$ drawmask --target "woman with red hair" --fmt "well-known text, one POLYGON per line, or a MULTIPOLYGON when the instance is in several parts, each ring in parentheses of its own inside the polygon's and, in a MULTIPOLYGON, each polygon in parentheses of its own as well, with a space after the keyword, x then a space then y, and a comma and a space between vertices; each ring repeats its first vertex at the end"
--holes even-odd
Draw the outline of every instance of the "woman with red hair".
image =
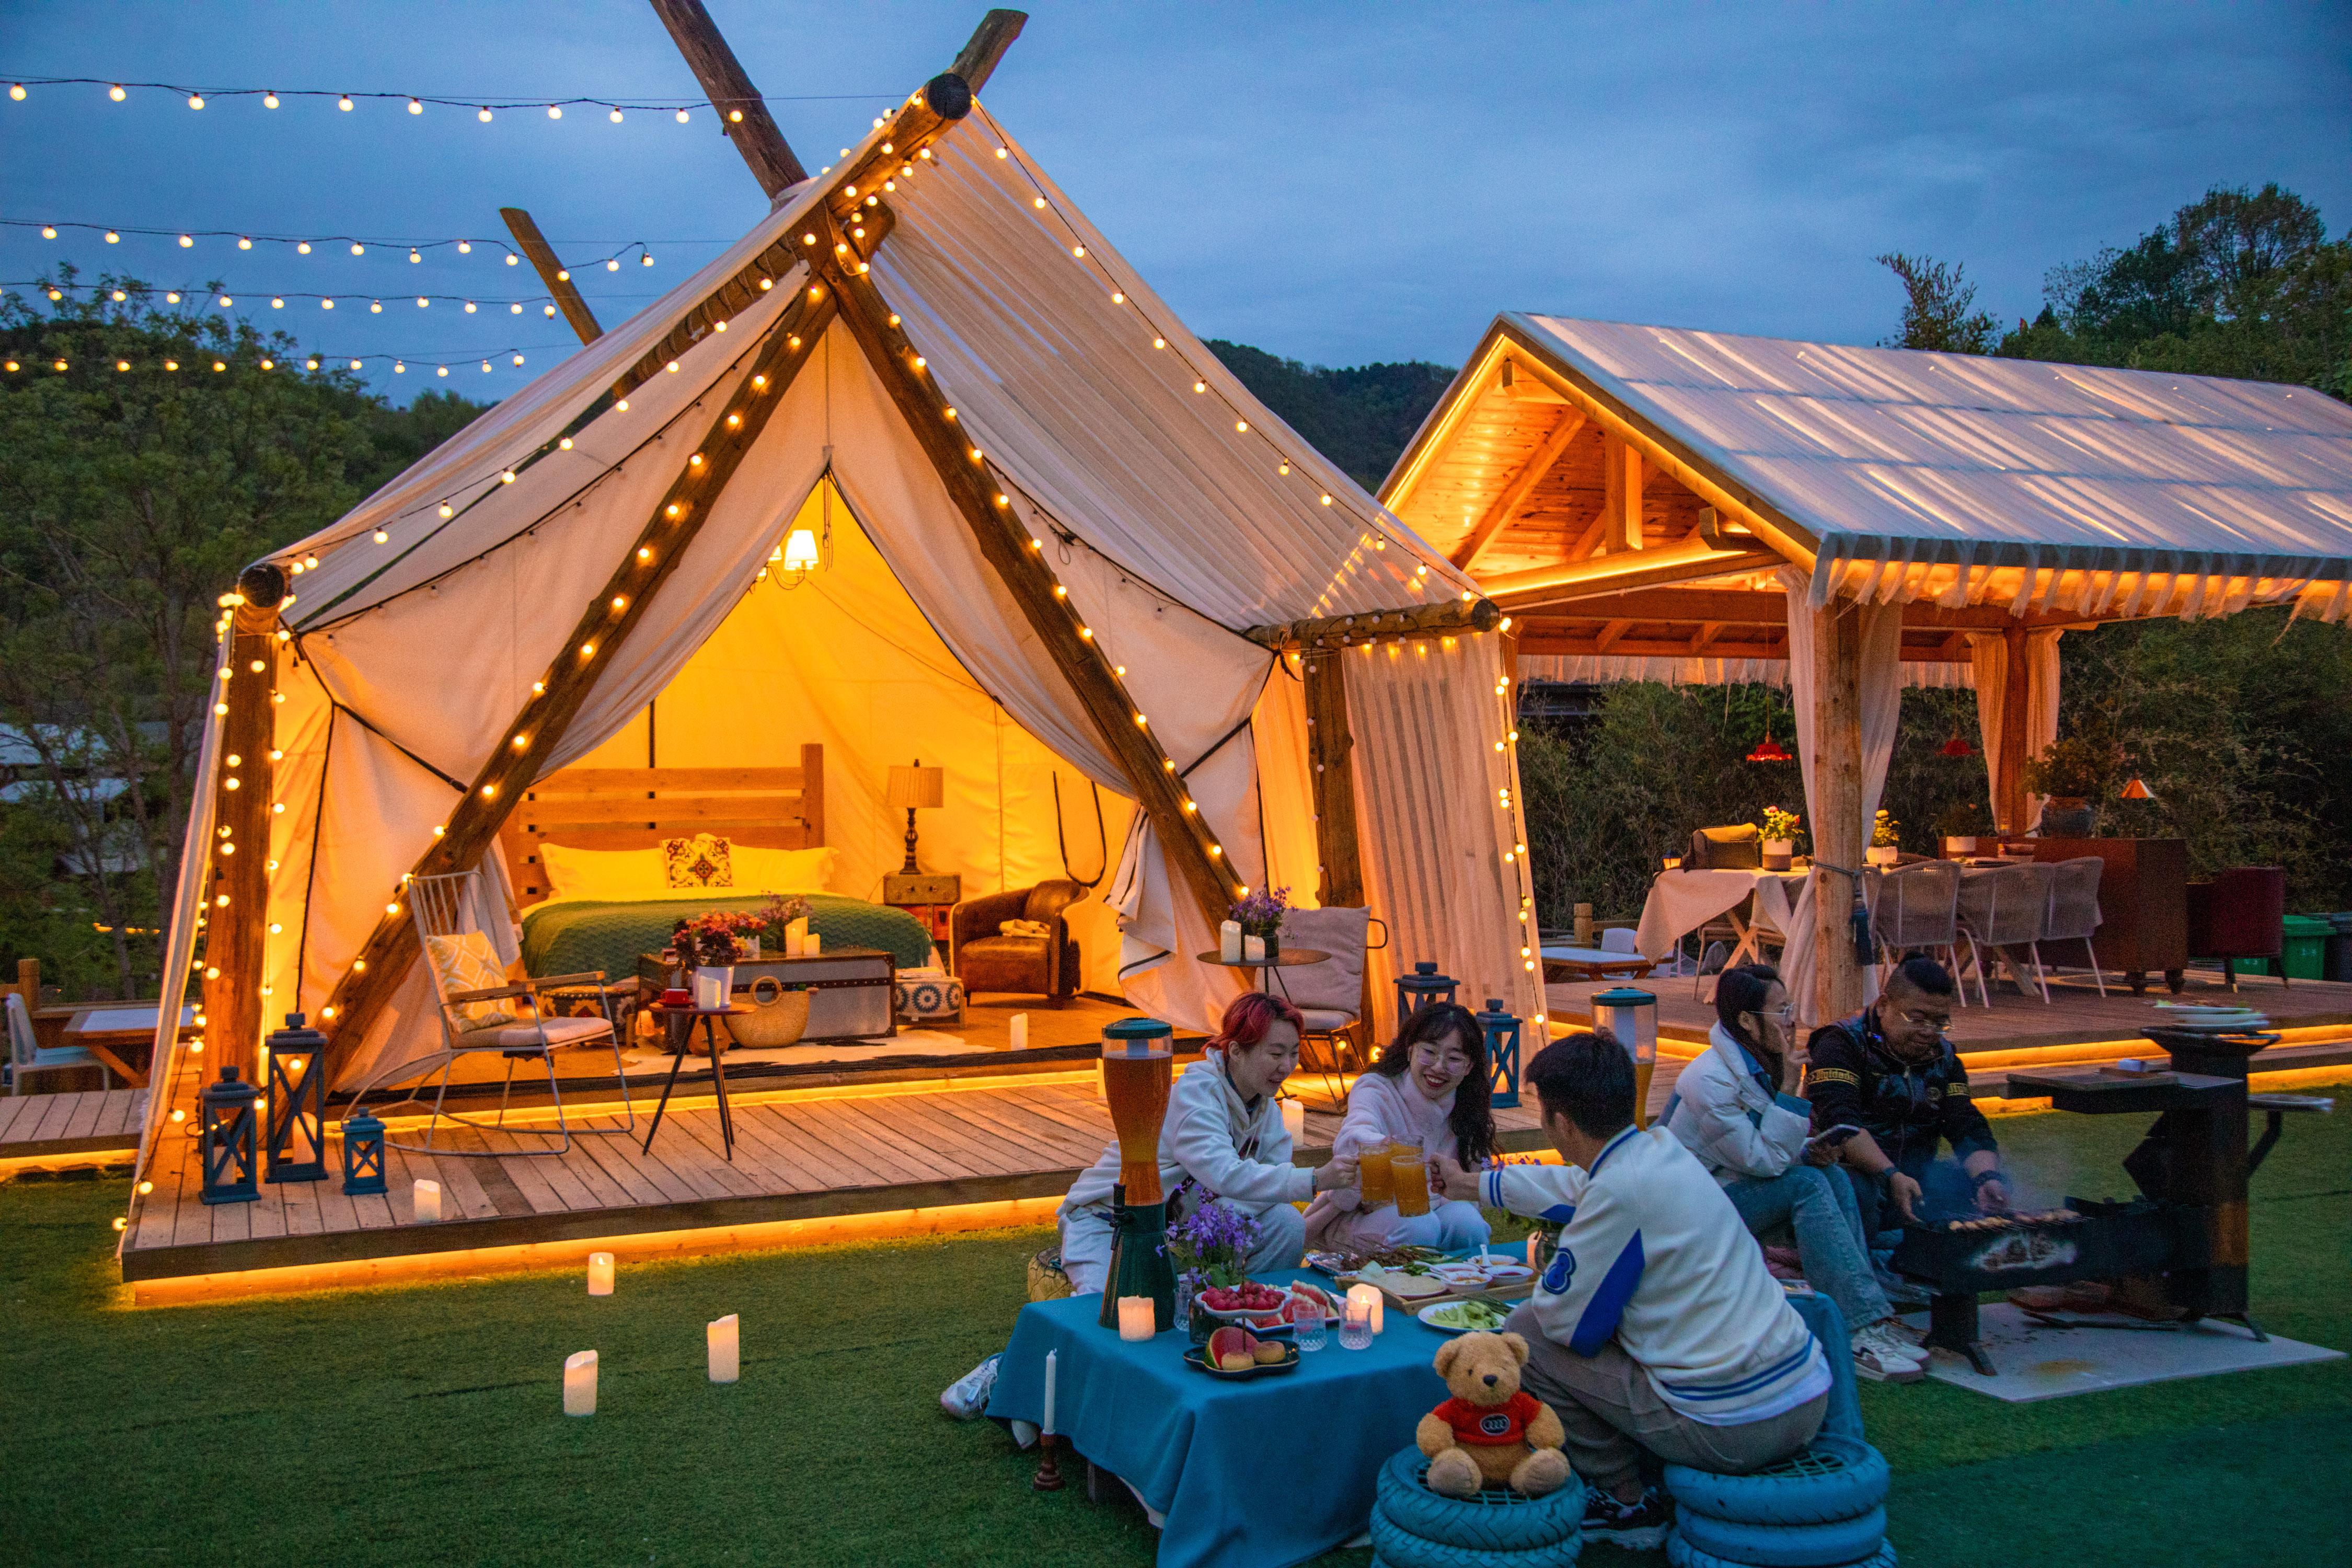
MULTIPOLYGON (((1303 1019, 1286 999, 1250 992, 1231 1004, 1202 1061, 1186 1068, 1173 1086, 1161 1130, 1160 1158, 1163 1187, 1172 1194, 1185 1183, 1203 1197, 1256 1221, 1258 1240, 1244 1263, 1249 1272, 1297 1267, 1304 1250, 1304 1223, 1297 1207, 1319 1192, 1355 1186, 1356 1164, 1353 1158, 1334 1160, 1313 1171, 1297 1166, 1275 1095, 1297 1064, 1303 1019)), ((1112 1244, 1110 1201, 1121 1162, 1115 1140, 1074 1185, 1058 1213, 1062 1264, 1076 1295, 1102 1290, 1112 1244)))

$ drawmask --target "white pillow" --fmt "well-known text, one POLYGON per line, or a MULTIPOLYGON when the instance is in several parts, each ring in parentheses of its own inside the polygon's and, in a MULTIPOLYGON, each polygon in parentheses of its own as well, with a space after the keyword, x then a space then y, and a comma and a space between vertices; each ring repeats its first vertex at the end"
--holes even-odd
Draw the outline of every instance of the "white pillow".
POLYGON ((835 847, 792 850, 764 848, 736 842, 731 847, 734 886, 739 891, 764 893, 828 892, 840 852, 835 847))
POLYGON ((657 846, 634 850, 587 850, 542 842, 540 852, 551 899, 626 900, 654 898, 668 890, 662 849, 657 846))

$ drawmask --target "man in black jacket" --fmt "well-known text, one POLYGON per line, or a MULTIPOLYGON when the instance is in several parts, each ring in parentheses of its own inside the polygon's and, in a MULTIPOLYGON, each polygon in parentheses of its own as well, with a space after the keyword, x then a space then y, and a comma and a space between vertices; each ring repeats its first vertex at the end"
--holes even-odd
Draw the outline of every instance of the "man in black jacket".
POLYGON ((1925 1205, 1942 1212, 1969 1205, 1990 1212, 2007 1207, 2008 1194, 2000 1174, 1998 1148, 1990 1128, 1969 1097, 1966 1072, 1944 1035, 1957 994, 1953 980, 1938 963, 1916 956, 1897 965, 1878 999, 1858 1016, 1818 1029, 1810 1037, 1808 1086, 1815 1132, 1843 1125, 1862 1130, 1843 1142, 1840 1163, 1853 1184, 1865 1237, 1879 1234, 1885 1204, 1908 1220, 1925 1205), (1937 1163, 1938 1145, 1948 1142, 1959 1167, 1937 1163))

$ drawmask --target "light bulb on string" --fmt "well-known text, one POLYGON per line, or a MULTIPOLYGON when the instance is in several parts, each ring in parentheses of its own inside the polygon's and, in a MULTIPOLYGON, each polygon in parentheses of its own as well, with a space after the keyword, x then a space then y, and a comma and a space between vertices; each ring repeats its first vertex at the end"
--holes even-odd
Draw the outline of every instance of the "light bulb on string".
POLYGON ((353 101, 347 94, 339 98, 338 106, 341 110, 351 111, 354 107, 353 101))
POLYGON ((547 115, 551 120, 560 120, 563 115, 560 105, 551 104, 548 107, 547 115))
POLYGON ((408 100, 407 107, 408 112, 413 115, 422 115, 424 104, 418 100, 413 97, 408 100))
POLYGON ((187 100, 188 106, 192 110, 201 110, 205 106, 205 100, 200 93, 192 94, 187 100))
POLYGON ((623 123, 624 116, 622 110, 617 107, 614 107, 609 110, 608 119, 612 123, 623 123))
POLYGON ((126 89, 119 84, 110 87, 109 96, 111 100, 117 102, 123 102, 127 97, 126 89))
POLYGON ((303 240, 297 243, 297 248, 298 254, 308 255, 311 253, 311 246, 310 241, 303 240))
POLYGON ((421 263, 422 258, 419 250, 412 247, 409 253, 409 259, 413 265, 421 263))
POLYGON ((488 122, 494 119, 492 111, 488 106, 482 106, 478 110, 478 121, 484 122, 488 122))
POLYGON ((280 106, 279 97, 273 91, 264 93, 263 101, 264 105, 267 109, 275 110, 280 106))
POLYGON ((472 247, 469 239, 460 238, 457 243, 457 248, 459 254, 470 254, 472 247))
POLYGON ((676 110, 675 117, 677 123, 684 124, 688 122, 690 118, 688 110, 683 107, 676 110))
POLYGON ((58 237, 58 232, 54 226, 44 225, 41 233, 44 239, 55 240, 58 237))

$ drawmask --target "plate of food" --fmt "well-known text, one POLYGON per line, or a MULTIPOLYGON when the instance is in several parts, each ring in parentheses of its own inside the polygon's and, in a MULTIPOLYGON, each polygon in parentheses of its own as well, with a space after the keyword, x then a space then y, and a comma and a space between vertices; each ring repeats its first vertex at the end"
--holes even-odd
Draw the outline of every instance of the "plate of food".
POLYGON ((1379 1264, 1370 1264, 1358 1272, 1359 1282, 1371 1284, 1402 1303, 1449 1293, 1455 1287, 1433 1271, 1412 1271, 1379 1264))
POLYGON ((1269 1328, 1285 1321, 1284 1310, 1291 1298, 1288 1291, 1282 1288, 1245 1279, 1234 1286, 1212 1286, 1195 1295, 1194 1300, 1207 1315, 1226 1322, 1269 1328))
POLYGON ((1188 1347, 1182 1356, 1186 1363, 1210 1375, 1236 1380, 1284 1373, 1297 1369, 1301 1355, 1294 1341, 1270 1338, 1261 1339, 1238 1325, 1216 1330, 1205 1344, 1188 1347))
POLYGON ((1444 1333, 1460 1333, 1476 1331, 1502 1331, 1510 1310, 1482 1299, 1435 1303, 1423 1308, 1414 1315, 1423 1324, 1444 1333))

